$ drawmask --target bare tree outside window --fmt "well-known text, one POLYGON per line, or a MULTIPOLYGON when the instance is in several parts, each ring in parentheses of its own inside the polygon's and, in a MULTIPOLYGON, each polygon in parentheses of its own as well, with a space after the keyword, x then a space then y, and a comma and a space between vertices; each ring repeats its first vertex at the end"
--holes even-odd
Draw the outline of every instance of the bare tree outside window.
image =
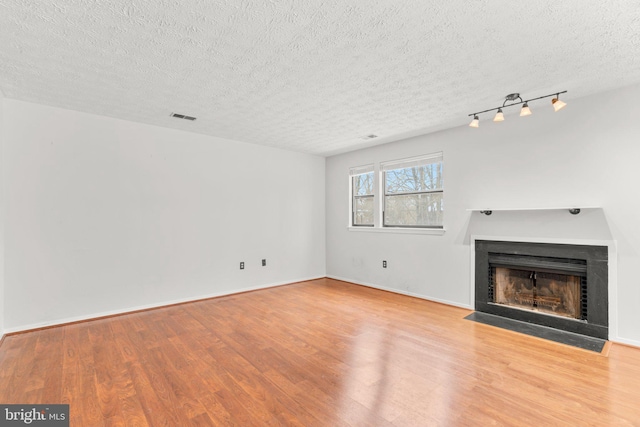
POLYGON ((352 207, 352 225, 357 226, 374 226, 374 171, 369 172, 356 175, 352 175, 352 190, 353 194, 352 207))
POLYGON ((390 168, 384 169, 384 226, 399 227, 416 227, 443 228, 444 203, 443 196, 443 164, 441 156, 422 161, 413 159, 406 159, 409 166, 403 167, 401 162, 390 168))

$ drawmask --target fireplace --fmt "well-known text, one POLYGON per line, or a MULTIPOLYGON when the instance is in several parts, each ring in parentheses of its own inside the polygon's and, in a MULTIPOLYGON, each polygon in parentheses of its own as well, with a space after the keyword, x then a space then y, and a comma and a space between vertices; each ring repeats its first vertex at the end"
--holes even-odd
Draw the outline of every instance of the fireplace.
POLYGON ((476 242, 476 310, 482 312, 607 340, 608 334, 607 247, 593 246, 492 241, 480 241, 476 242))

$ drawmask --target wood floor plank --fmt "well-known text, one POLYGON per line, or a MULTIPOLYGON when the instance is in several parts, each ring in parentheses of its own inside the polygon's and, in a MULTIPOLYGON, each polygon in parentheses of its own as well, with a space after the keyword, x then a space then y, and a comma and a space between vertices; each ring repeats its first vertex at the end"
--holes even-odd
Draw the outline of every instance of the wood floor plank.
POLYGON ((0 351, 3 351, 5 345, 10 344, 17 352, 14 356, 14 364, 12 369, 6 373, 9 380, 3 381, 0 389, 0 402, 10 404, 23 402, 27 401, 27 394, 32 390, 43 384, 42 378, 30 378, 29 375, 33 368, 36 355, 35 349, 39 335, 39 331, 33 333, 15 336, 10 336, 6 338, 0 351))
POLYGON ((36 346, 36 351, 37 355, 34 361, 34 370, 29 376, 38 376, 44 379, 40 397, 39 400, 49 402, 60 402, 62 389, 60 386, 61 382, 63 358, 62 345, 64 333, 63 329, 55 329, 46 334, 41 335, 36 346))
POLYGON ((171 354, 166 351, 167 345, 151 351, 151 356, 154 364, 162 369, 164 379, 173 396, 172 400, 189 419, 195 418, 199 415, 206 413, 204 406, 197 400, 197 396, 193 394, 187 384, 184 380, 184 376, 176 369, 175 365, 170 358, 171 354))
POLYGON ((164 388, 153 368, 149 368, 150 374, 141 363, 136 362, 129 365, 129 375, 131 376, 141 408, 143 409, 145 418, 150 425, 168 426, 184 425, 187 418, 185 414, 180 412, 170 399, 165 387, 164 388))
POLYGON ((60 403, 69 405, 73 410, 74 419, 77 424, 82 425, 86 424, 83 419, 82 402, 82 370, 79 345, 81 325, 72 325, 64 328, 64 338, 62 346, 63 353, 62 372, 62 394, 60 403))
POLYGON ((0 403, 69 403, 72 426, 355 426, 598 425, 640 425, 640 349, 617 344, 609 345, 606 356, 464 320, 470 311, 334 280, 322 279, 9 336, 0 345, 0 403))
POLYGON ((79 390, 75 390, 74 393, 79 393, 81 397, 80 408, 70 408, 70 420, 74 421, 74 414, 81 413, 84 425, 96 426, 104 425, 103 409, 100 405, 100 400, 98 396, 95 380, 95 363, 93 357, 93 347, 90 339, 91 331, 95 325, 91 324, 86 324, 81 327, 79 341, 80 373, 81 385, 79 390))
POLYGON ((110 326, 107 322, 99 322, 95 327, 90 330, 89 337, 92 347, 93 366, 95 378, 96 393, 100 402, 101 411, 104 419, 109 419, 111 423, 117 423, 122 410, 120 406, 120 395, 127 392, 125 382, 118 379, 125 375, 126 368, 122 361, 121 356, 116 347, 112 344, 114 341, 110 326))

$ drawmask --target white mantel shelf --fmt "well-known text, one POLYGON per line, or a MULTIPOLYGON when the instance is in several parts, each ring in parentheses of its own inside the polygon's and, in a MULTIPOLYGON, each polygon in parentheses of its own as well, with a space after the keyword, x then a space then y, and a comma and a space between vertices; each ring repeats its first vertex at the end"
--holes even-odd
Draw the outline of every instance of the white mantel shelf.
POLYGON ((551 210, 555 210, 590 209, 601 209, 601 206, 569 206, 565 207, 540 207, 518 208, 487 208, 475 209, 477 208, 470 209, 466 209, 466 211, 475 212, 481 212, 490 211, 494 212, 503 211, 528 211, 551 210))

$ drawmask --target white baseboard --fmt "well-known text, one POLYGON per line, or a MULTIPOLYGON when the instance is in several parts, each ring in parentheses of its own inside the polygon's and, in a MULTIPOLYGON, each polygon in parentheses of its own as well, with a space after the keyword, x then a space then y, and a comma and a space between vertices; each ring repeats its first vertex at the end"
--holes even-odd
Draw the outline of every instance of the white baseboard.
POLYGON ((95 320, 100 318, 117 315, 121 315, 139 311, 157 308, 218 297, 231 295, 245 292, 269 288, 307 281, 323 278, 326 276, 315 276, 313 277, 294 279, 287 281, 277 282, 234 290, 232 291, 215 293, 180 299, 145 305, 131 307, 87 315, 54 320, 49 322, 44 322, 5 329, 4 335, 28 331, 30 330, 78 322, 95 320))
POLYGON ((463 304, 447 300, 425 296, 425 295, 415 293, 382 286, 373 284, 340 277, 331 275, 328 275, 325 277, 333 279, 352 283, 364 286, 386 291, 398 294, 414 297, 425 300, 439 303, 452 306, 473 310, 473 307, 467 304, 463 304))
POLYGON ((611 341, 615 343, 618 343, 634 347, 636 347, 640 348, 640 341, 633 340, 617 337, 615 338, 610 338, 610 342, 611 341))

